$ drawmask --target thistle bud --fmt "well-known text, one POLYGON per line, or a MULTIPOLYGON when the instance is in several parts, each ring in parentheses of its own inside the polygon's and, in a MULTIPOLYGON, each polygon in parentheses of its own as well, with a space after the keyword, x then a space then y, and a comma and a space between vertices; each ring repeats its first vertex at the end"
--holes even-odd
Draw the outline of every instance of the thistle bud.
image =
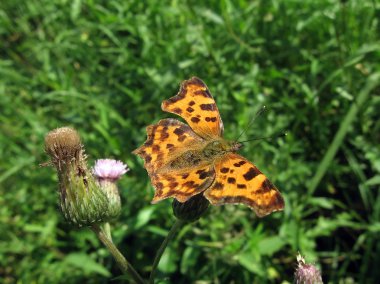
POLYGON ((63 127, 54 130, 48 133, 45 138, 45 149, 57 171, 59 180, 60 208, 66 220, 72 224, 80 227, 85 226, 90 226, 93 224, 99 224, 108 221, 108 201, 106 196, 97 184, 93 176, 87 167, 86 158, 78 133, 74 129, 67 127, 63 127))
POLYGON ((193 222, 197 220, 206 212, 208 208, 210 203, 209 202, 203 195, 203 193, 195 195, 188 200, 186 202, 182 203, 174 199, 172 205, 174 215, 179 219, 188 222, 193 222))
POLYGON ((316 284, 323 283, 322 280, 320 272, 314 265, 310 264, 306 264, 306 263, 303 257, 299 254, 297 256, 298 267, 296 268, 295 277, 295 283, 298 284, 316 284))
POLYGON ((119 216, 121 209, 121 202, 119 193, 116 182, 122 175, 129 171, 129 169, 126 164, 124 164, 120 161, 115 160, 111 159, 100 159, 97 160, 93 169, 93 174, 95 177, 99 186, 103 191, 107 197, 109 205, 109 217, 113 219, 119 216))

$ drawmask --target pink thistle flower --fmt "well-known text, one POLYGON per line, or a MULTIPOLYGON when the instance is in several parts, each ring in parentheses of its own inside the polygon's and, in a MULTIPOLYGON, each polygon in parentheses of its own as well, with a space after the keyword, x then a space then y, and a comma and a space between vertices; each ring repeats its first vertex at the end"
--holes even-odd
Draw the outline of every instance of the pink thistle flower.
POLYGON ((299 253, 297 256, 298 267, 296 268, 295 275, 295 283, 298 284, 310 284, 323 283, 320 272, 314 265, 310 264, 306 264, 304 259, 299 253))
POLYGON ((96 161, 94 166, 92 170, 93 174, 97 180, 99 186, 107 197, 109 204, 109 215, 111 218, 115 218, 119 216, 121 209, 121 201, 119 192, 117 187, 116 182, 122 175, 129 171, 128 165, 120 161, 112 159, 100 159, 96 161))
POLYGON ((93 173, 95 177, 99 180, 106 180, 115 181, 119 179, 124 174, 129 171, 129 169, 127 165, 120 161, 112 159, 98 159, 95 163, 94 167, 93 168, 93 173))

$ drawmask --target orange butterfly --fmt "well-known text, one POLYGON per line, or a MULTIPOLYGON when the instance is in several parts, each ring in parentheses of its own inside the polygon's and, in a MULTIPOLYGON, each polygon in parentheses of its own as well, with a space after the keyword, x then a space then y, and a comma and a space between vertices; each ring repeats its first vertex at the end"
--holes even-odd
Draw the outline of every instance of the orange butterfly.
POLYGON ((155 195, 151 203, 155 203, 169 197, 174 197, 180 202, 184 202, 193 196, 202 193, 214 205, 218 205, 230 203, 242 203, 253 209, 257 215, 261 217, 284 208, 284 200, 277 188, 259 171, 255 165, 236 153, 243 146, 238 142, 230 142, 223 139, 223 124, 216 104, 206 85, 198 78, 194 77, 182 83, 178 94, 162 103, 162 110, 173 113, 182 117, 189 125, 183 123, 175 119, 164 119, 153 125, 147 126, 147 139, 144 144, 133 152, 143 158, 145 167, 155 188, 155 195))

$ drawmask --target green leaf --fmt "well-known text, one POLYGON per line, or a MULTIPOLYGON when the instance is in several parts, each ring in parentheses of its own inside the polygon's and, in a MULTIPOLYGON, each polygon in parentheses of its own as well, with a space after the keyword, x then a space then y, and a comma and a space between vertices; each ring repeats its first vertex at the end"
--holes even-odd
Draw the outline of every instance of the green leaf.
POLYGON ((201 8, 203 9, 198 9, 198 13, 205 18, 215 23, 220 25, 224 24, 224 21, 222 17, 221 17, 213 11, 209 9, 207 9, 201 8))
POLYGON ((195 267, 198 255, 199 255, 199 250, 193 247, 190 246, 186 248, 182 256, 181 263, 181 269, 180 267, 181 273, 185 274, 188 273, 191 268, 195 267))
POLYGON ((158 267, 159 269, 160 270, 165 273, 171 273, 175 271, 177 267, 176 262, 178 256, 171 248, 167 248, 162 256, 158 267))
POLYGON ((263 277, 265 273, 261 264, 256 257, 252 254, 248 252, 237 255, 239 256, 238 257, 238 261, 240 265, 241 265, 250 271, 262 277, 263 277))
POLYGON ((75 0, 72 2, 71 9, 71 13, 70 15, 72 20, 75 21, 78 17, 80 13, 81 9, 81 0, 75 0))
POLYGON ((368 230, 371 232, 380 233, 380 222, 376 222, 374 223, 369 225, 368 230))
POLYGON ((380 175, 376 175, 378 176, 375 176, 369 179, 364 183, 368 186, 370 186, 379 185, 380 183, 380 175))
POLYGON ((133 228, 138 229, 142 227, 148 223, 152 216, 152 214, 155 210, 155 208, 151 206, 149 207, 147 207, 140 211, 137 216, 135 226, 135 227, 133 228))
POLYGON ((82 270, 86 273, 96 273, 106 277, 110 277, 111 273, 103 266, 95 261, 88 255, 84 253, 72 253, 68 255, 67 255, 64 261, 66 264, 70 264, 75 267, 82 270))
POLYGON ((280 250, 286 243, 286 241, 280 237, 278 236, 274 236, 272 237, 267 237, 261 240, 258 245, 260 253, 263 255, 267 255, 271 256, 272 255, 276 252, 280 250))
POLYGON ((309 201, 310 204, 313 205, 327 209, 333 209, 334 206, 332 200, 327 198, 321 197, 312 197, 309 201))

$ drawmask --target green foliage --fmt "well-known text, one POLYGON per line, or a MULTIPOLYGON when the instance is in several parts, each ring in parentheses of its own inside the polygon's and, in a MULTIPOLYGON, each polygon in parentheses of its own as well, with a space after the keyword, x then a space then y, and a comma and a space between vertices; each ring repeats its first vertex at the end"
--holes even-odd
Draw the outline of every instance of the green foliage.
POLYGON ((120 182, 123 210, 120 220, 113 224, 114 242, 144 276, 148 275, 155 253, 174 220, 170 200, 151 206, 152 189, 142 163, 130 153, 145 140, 145 126, 171 115, 160 110, 160 102, 176 94, 180 82, 196 74, 206 82, 216 98, 225 126, 226 138, 235 139, 264 104, 270 111, 258 118, 241 139, 275 134, 286 129, 289 135, 285 138, 249 144, 241 152, 266 173, 282 192, 286 200, 286 210, 258 220, 245 206, 212 207, 200 221, 182 229, 163 257, 159 272, 162 283, 191 283, 197 280, 219 283, 273 283, 292 281, 297 251, 321 266, 324 281, 376 282, 380 275, 380 151, 379 86, 380 55, 379 24, 380 6, 378 1, 364 0, 281 1, 277 0, 237 1, 143 1, 41 0, 23 1, 3 0, 0 4, 0 277, 4 283, 93 283, 106 282, 119 275, 119 269, 90 230, 74 230, 64 223, 57 206, 57 179, 52 168, 39 168, 48 158, 43 152, 43 137, 49 130, 66 125, 79 130, 91 164, 96 158, 113 157, 127 162, 132 170, 120 182))

